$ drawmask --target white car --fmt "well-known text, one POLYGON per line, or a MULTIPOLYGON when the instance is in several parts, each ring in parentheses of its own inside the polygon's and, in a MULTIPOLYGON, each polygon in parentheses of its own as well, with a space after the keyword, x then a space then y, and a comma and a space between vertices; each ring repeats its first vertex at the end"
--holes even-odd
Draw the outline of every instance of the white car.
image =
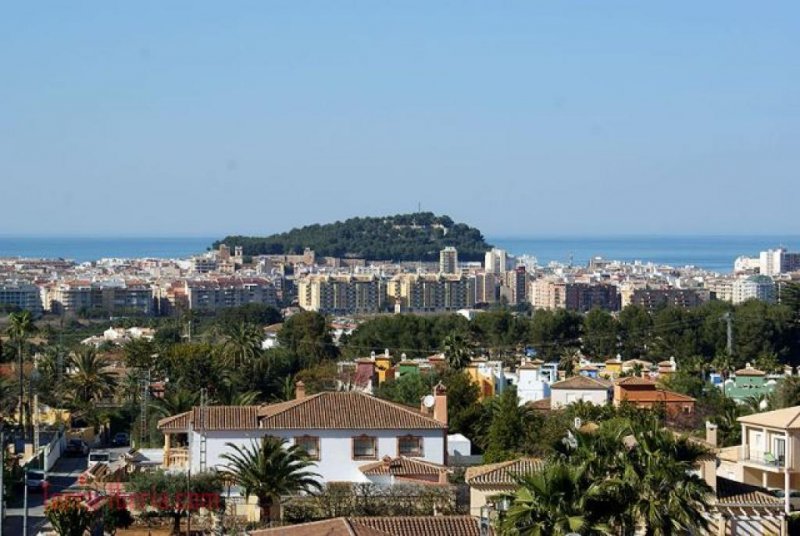
POLYGON ((105 450, 94 450, 89 453, 87 465, 87 468, 91 468, 99 463, 109 463, 111 458, 110 452, 105 450))

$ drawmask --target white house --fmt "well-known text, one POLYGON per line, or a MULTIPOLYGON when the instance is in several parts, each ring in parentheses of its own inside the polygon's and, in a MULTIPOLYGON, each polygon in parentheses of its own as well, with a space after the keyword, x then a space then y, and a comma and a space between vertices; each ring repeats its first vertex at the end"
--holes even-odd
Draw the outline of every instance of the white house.
POLYGON ((551 392, 550 387, 553 380, 557 375, 557 370, 555 366, 538 362, 531 363, 527 362, 518 367, 516 375, 516 386, 520 405, 524 405, 531 402, 535 402, 550 397, 551 392))
POLYGON ((578 375, 566 379, 552 384, 550 387, 551 391, 551 409, 557 409, 578 401, 583 401, 597 405, 604 405, 608 404, 612 397, 612 383, 601 379, 597 379, 578 375))
POLYGON ((160 420, 157 427, 165 434, 165 468, 183 470, 190 466, 193 472, 226 466, 222 454, 231 450, 226 444, 248 445, 266 435, 284 438, 290 443, 302 446, 316 463, 314 471, 320 475, 322 482, 383 482, 387 473, 413 480, 408 471, 423 467, 426 472, 424 480, 430 480, 430 465, 445 466, 447 453, 447 405, 445 388, 439 384, 422 409, 418 410, 373 397, 361 392, 326 392, 306 396, 302 382, 298 382, 296 400, 261 406, 211 406, 199 408, 160 420), (383 462, 387 469, 376 471, 376 462, 383 462))

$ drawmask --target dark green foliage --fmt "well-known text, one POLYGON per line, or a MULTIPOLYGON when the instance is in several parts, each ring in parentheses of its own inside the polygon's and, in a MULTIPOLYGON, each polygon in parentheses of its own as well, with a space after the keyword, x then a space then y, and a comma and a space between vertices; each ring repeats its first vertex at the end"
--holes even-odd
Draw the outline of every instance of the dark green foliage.
POLYGON ((460 260, 473 261, 482 260, 484 253, 492 247, 485 242, 479 230, 464 224, 456 224, 448 216, 437 216, 429 212, 421 213, 380 217, 352 218, 344 221, 321 225, 316 224, 265 237, 229 236, 213 244, 214 249, 223 243, 230 247, 243 246, 245 255, 278 254, 301 254, 305 248, 311 248, 317 255, 324 256, 365 258, 371 260, 416 261, 436 261, 439 257, 439 251, 446 246, 457 247, 460 260))
POLYGON ((435 376, 431 375, 424 375, 416 373, 409 373, 397 379, 391 379, 384 382, 376 389, 375 395, 379 397, 409 406, 418 407, 420 403, 421 398, 430 393, 437 380, 435 376))
POLYGON ((535 312, 530 324, 530 338, 539 358, 546 360, 557 360, 565 353, 580 347, 580 334, 583 318, 579 313, 560 309, 555 311, 541 310, 535 312))
POLYGON ((254 303, 241 306, 221 310, 217 315, 216 320, 217 324, 224 330, 229 326, 244 324, 252 324, 260 326, 264 326, 282 322, 283 318, 281 312, 273 307, 262 304, 254 303))
POLYGON ((619 323, 609 312, 599 309, 592 309, 583 317, 583 349, 586 354, 596 359, 606 359, 614 357, 619 352, 618 343, 619 323))
POLYGON ((344 355, 351 358, 369 356, 371 352, 383 353, 387 348, 397 361, 404 352, 409 358, 426 357, 443 349, 445 338, 454 334, 463 338, 467 344, 470 324, 462 315, 447 314, 428 316, 402 314, 376 317, 362 324, 348 337, 344 339, 344 355))
POLYGON ((284 323, 282 328, 278 334, 278 339, 282 347, 291 352, 300 362, 303 367, 311 366, 322 360, 335 358, 338 354, 338 348, 334 346, 327 320, 324 316, 316 312, 304 311, 289 317, 284 323))
POLYGON ((485 452, 484 457, 486 464, 515 458, 525 452, 525 442, 529 413, 525 408, 519 406, 516 388, 508 387, 501 395, 491 400, 491 421, 488 427, 484 447, 485 452))

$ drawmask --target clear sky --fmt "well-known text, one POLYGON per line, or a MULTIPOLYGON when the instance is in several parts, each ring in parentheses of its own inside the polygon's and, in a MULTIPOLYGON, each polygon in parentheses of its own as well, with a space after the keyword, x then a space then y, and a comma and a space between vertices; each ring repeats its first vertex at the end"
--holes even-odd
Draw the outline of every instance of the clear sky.
POLYGON ((395 1, 138 1, 8 2, 0 13, 0 234, 171 236, 274 232, 313 222, 427 209, 475 225, 491 236, 659 233, 800 233, 797 211, 800 162, 800 4, 796 1, 499 1, 495 2, 395 1))

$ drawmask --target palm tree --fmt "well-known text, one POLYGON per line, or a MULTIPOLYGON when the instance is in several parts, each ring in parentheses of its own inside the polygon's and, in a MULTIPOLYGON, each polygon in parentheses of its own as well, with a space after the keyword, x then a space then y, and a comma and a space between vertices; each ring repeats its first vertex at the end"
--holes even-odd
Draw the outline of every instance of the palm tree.
POLYGON ((231 361, 234 366, 244 364, 255 358, 261 350, 261 346, 264 336, 260 328, 254 324, 243 322, 244 323, 234 324, 226 327, 224 334, 226 339, 223 348, 224 353, 231 361))
POLYGON ((540 472, 525 476, 520 480, 520 487, 512 497, 512 504, 500 524, 501 534, 520 536, 561 536, 578 533, 583 535, 600 534, 611 534, 605 526, 594 521, 597 513, 592 512, 592 499, 598 495, 598 485, 590 483, 583 467, 557 462, 540 472))
POLYGON ((190 411, 194 407, 199 405, 200 400, 198 392, 183 388, 178 387, 176 388, 169 388, 162 398, 156 399, 149 405, 160 417, 167 417, 190 411))
POLYGON ((25 413, 24 392, 24 377, 23 368, 24 358, 23 351, 26 341, 35 330, 31 314, 28 310, 16 313, 9 314, 9 325, 7 329, 7 333, 11 341, 15 343, 17 347, 19 392, 19 412, 20 426, 24 431, 25 425, 24 417, 25 413))
POLYGON ((220 456, 229 463, 224 471, 232 481, 243 488, 247 497, 257 496, 262 521, 271 522, 271 509, 281 496, 320 490, 319 475, 306 469, 315 464, 309 460, 304 450, 296 445, 287 446, 285 439, 265 435, 259 443, 252 442, 249 447, 227 443, 226 445, 231 451, 220 456))
POLYGON ((471 352, 467 342, 463 335, 453 332, 445 337, 443 341, 443 352, 448 365, 452 370, 460 370, 467 366, 470 362, 471 356, 471 352))
POLYGON ((108 360, 98 355, 94 348, 83 348, 71 354, 69 362, 70 376, 67 383, 72 391, 71 396, 73 403, 79 407, 87 407, 91 404, 113 395, 117 383, 116 377, 110 369, 111 365, 108 360))

